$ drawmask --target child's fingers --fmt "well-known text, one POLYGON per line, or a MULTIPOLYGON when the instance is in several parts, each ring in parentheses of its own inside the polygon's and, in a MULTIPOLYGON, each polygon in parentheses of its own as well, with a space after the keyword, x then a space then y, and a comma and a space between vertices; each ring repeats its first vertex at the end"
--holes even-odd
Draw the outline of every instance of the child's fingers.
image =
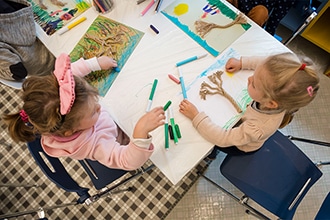
POLYGON ((112 59, 111 61, 112 67, 117 67, 118 65, 116 60, 112 59))
POLYGON ((153 108, 150 112, 157 114, 163 114, 164 116, 165 110, 164 112, 163 107, 160 106, 158 107, 153 108))
POLYGON ((234 72, 236 70, 232 67, 228 67, 227 69, 226 67, 226 71, 232 73, 230 72, 234 72))
POLYGON ((227 62, 227 65, 226 63, 225 68, 227 72, 231 72, 235 71, 235 67, 234 64, 230 63, 232 62, 227 62))

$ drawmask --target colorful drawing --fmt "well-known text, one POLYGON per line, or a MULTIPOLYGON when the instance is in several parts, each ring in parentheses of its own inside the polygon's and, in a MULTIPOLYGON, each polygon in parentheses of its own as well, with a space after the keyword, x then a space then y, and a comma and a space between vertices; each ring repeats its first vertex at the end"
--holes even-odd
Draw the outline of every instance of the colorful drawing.
POLYGON ((223 71, 218 70, 218 71, 207 77, 211 82, 210 84, 204 81, 201 85, 200 91, 199 93, 202 99, 205 100, 208 95, 217 95, 215 94, 221 95, 228 99, 235 108, 238 113, 242 113, 242 109, 241 108, 236 102, 232 96, 222 87, 223 82, 222 77, 223 71))
POLYGON ((91 6, 86 0, 27 0, 31 3, 36 23, 40 25, 42 29, 46 32, 47 35, 51 35, 71 21, 91 6))
POLYGON ((217 56, 229 46, 247 30, 252 26, 247 23, 245 16, 241 13, 232 11, 230 8, 219 0, 196 0, 192 1, 186 0, 177 0, 171 4, 164 10, 162 12, 165 16, 175 24, 210 53, 214 56, 217 56))
POLYGON ((247 70, 234 73, 229 73, 224 70, 224 66, 230 57, 239 58, 240 56, 236 50, 230 48, 225 51, 222 54, 213 64, 204 71, 196 76, 196 78, 190 83, 186 87, 188 94, 189 100, 198 105, 198 108, 212 118, 212 121, 216 122, 220 126, 226 129, 232 126, 236 123, 246 109, 246 106, 252 101, 247 91, 247 80, 250 75, 251 77, 252 71, 247 70))
MULTIPOLYGON (((122 68, 145 33, 138 30, 102 16, 98 16, 78 43, 70 54, 71 60, 72 62, 77 60, 82 57, 86 59, 96 56, 98 57, 104 55, 110 56, 117 61, 119 70, 122 68)), ((98 89, 101 96, 104 96, 119 73, 114 70, 109 70, 107 71, 95 71, 86 76, 86 78, 92 85, 98 89)))

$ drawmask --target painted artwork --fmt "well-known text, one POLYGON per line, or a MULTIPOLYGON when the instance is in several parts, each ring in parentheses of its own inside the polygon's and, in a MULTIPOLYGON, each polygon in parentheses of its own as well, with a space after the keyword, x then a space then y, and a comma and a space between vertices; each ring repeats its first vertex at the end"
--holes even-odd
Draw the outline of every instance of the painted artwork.
POLYGON ((47 35, 52 35, 58 30, 77 17, 86 10, 91 7, 87 0, 27 0, 31 3, 34 16, 36 23, 40 25, 47 35))
POLYGON ((103 55, 109 56, 118 62, 118 68, 104 71, 96 71, 91 73, 85 77, 89 83, 99 90, 101 96, 105 95, 120 72, 118 70, 122 69, 129 57, 132 53, 139 42, 143 38, 144 33, 131 27, 105 17, 99 15, 94 21, 75 47, 70 54, 72 63, 80 58, 88 59, 94 57, 94 56, 99 57, 103 55))
POLYGON ((229 48, 209 67, 204 71, 196 76, 196 77, 190 84, 186 85, 189 101, 197 104, 199 109, 207 114, 212 120, 225 129, 232 127, 240 118, 242 114, 246 109, 246 107, 252 100, 248 94, 247 89, 247 78, 252 75, 252 70, 245 70, 234 73, 229 73, 225 71, 225 65, 229 58, 233 57, 239 59, 240 55, 233 48, 229 48), (221 108, 221 111, 216 110, 221 108), (219 114, 220 111, 223 114, 219 114))
POLYGON ((235 12, 222 2, 219 0, 177 0, 169 5, 162 13, 182 30, 198 43, 212 55, 217 56, 229 46, 247 30, 252 26, 247 21, 245 15, 239 12, 235 12))

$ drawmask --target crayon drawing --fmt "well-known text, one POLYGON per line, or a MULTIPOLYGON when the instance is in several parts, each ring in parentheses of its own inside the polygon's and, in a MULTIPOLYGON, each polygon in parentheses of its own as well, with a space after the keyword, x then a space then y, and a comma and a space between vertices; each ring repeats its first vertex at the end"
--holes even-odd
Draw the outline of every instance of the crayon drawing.
POLYGON ((162 13, 182 30, 198 43, 212 55, 217 56, 229 46, 247 30, 252 26, 247 23, 246 17, 241 13, 232 11, 232 10, 219 0, 196 0, 192 1, 186 0, 177 0, 169 5, 162 13))
POLYGON ((215 122, 220 126, 226 129, 234 125, 246 109, 246 106, 252 101, 247 91, 247 79, 253 72, 249 70, 240 71, 236 73, 230 73, 226 72, 224 67, 228 59, 232 57, 239 58, 238 52, 231 48, 229 48, 219 57, 215 63, 214 63, 204 71, 196 76, 195 80, 194 80, 186 86, 188 93, 189 100, 194 103, 196 103, 198 108, 203 111, 215 122), (219 94, 219 89, 223 89, 221 93, 225 94, 219 94), (217 75, 220 71, 221 75, 217 75), (222 115, 218 113, 222 111, 222 115), (217 110, 221 108, 221 111, 217 110))
MULTIPOLYGON (((118 68, 121 69, 128 59, 143 36, 145 34, 138 30, 102 16, 98 16, 94 21, 85 34, 80 40, 70 54, 71 60, 72 62, 77 60, 81 57, 85 59, 91 58, 95 56, 99 57, 103 55, 109 56, 118 62, 118 68)), ((85 77, 89 83, 99 90, 100 95, 103 96, 107 93, 113 82, 119 73, 112 69, 113 70, 101 71, 96 71, 91 73, 85 77)))
POLYGON ((91 7, 91 6, 87 0, 27 0, 31 3, 34 16, 36 23, 40 25, 42 29, 46 32, 47 35, 51 35, 81 14, 84 11, 91 7))

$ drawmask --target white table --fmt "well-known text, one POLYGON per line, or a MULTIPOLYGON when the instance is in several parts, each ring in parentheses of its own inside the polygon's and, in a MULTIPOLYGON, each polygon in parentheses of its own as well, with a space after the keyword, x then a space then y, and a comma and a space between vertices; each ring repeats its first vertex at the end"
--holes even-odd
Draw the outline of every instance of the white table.
MULTIPOLYGON (((182 99, 181 88, 167 77, 169 73, 178 76, 177 69, 175 63, 192 56, 206 53, 206 51, 160 13, 154 14, 153 9, 141 18, 140 13, 149 2, 149 0, 138 6, 134 0, 114 0, 114 9, 105 16, 145 32, 144 36, 123 68, 103 100, 107 108, 117 123, 127 134, 131 135, 136 122, 145 112, 152 84, 155 77, 159 80, 152 107, 163 106, 171 99, 175 121, 180 127, 182 137, 177 145, 170 141, 170 149, 166 151, 164 145, 164 127, 159 127, 152 133, 155 150, 151 157, 151 161, 156 165, 173 184, 177 183, 195 166, 203 159, 212 148, 212 144, 203 139, 191 125, 191 121, 178 112, 178 106, 182 99), (149 27, 151 23, 159 29, 160 33, 156 35, 149 27)), ((241 56, 266 56, 271 54, 289 51, 286 47, 251 21, 252 27, 229 47, 241 56)), ((82 15, 88 17, 86 21, 61 36, 55 33, 52 37, 47 37, 39 27, 38 36, 56 57, 62 52, 69 53, 80 39, 97 16, 96 10, 92 8, 82 15)), ((197 76, 215 62, 217 58, 210 55, 204 58, 182 66, 185 82, 187 86, 195 80, 197 76)), ((212 102, 205 104, 203 100, 197 99, 196 91, 188 90, 188 100, 192 99, 198 107, 210 109, 214 106, 212 102)), ((171 1, 164 1, 161 9, 165 8, 171 1)), ((222 106, 231 104, 224 102, 222 106)), ((221 53, 218 58, 224 57, 221 53)), ((229 108, 223 108, 225 112, 229 108)))

